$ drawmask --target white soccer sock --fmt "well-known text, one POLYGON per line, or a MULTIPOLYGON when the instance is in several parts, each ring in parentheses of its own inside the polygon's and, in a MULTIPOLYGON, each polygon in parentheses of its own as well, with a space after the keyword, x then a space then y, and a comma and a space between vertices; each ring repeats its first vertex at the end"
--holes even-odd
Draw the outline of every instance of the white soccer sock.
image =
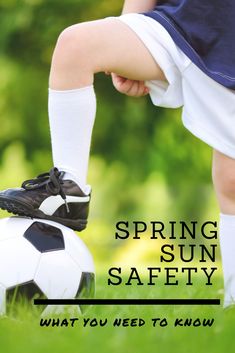
POLYGON ((65 178, 68 178, 74 180, 84 192, 86 189, 86 182, 91 140, 92 131, 94 123, 96 111, 96 99, 93 85, 86 87, 72 90, 60 91, 49 89, 49 101, 48 106, 52 148, 53 162, 55 167, 66 172, 65 178))
POLYGON ((230 215, 220 214, 220 244, 222 260, 223 269, 224 277, 224 308, 232 304, 235 304, 235 215, 230 215))

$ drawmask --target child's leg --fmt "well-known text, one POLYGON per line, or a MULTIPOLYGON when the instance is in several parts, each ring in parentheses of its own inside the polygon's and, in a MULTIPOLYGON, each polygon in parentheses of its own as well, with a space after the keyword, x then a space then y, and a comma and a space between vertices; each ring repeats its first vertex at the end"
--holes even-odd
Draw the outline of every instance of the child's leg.
POLYGON ((213 180, 221 212, 220 221, 220 243, 224 276, 225 294, 224 305, 227 306, 235 303, 235 159, 232 159, 224 155, 219 152, 215 151, 213 161, 213 180))
MULTIPOLYGON (((49 115, 52 143, 52 148, 54 165, 61 170, 53 169, 47 174, 23 183, 22 188, 10 189, 0 192, 0 207, 16 214, 46 219, 61 223, 76 230, 83 230, 86 226, 89 208, 90 194, 89 187, 86 187, 86 180, 91 136, 96 109, 96 101, 93 86, 93 78, 95 73, 104 71, 113 72, 127 78, 142 81, 154 79, 164 80, 164 76, 158 65, 137 35, 125 24, 116 18, 110 18, 102 20, 75 25, 63 31, 58 40, 53 57, 50 78, 49 101, 49 115)), ((132 86, 132 94, 139 94, 138 83, 132 86)))
POLYGON ((83 23, 71 26, 63 31, 59 37, 53 56, 52 63, 49 86, 53 89, 58 90, 69 90, 78 88, 88 86, 93 84, 94 73, 109 71, 114 72, 124 77, 137 80, 164 79, 164 75, 143 43, 129 27, 116 18, 107 18, 107 19, 83 23))
POLYGON ((50 76, 49 111, 54 165, 60 169, 68 172, 69 177, 75 180, 84 190, 86 183, 86 179, 92 128, 95 117, 96 105, 93 87, 94 73, 109 71, 131 79, 139 80, 164 79, 164 75, 143 43, 131 29, 115 17, 102 20, 89 22, 71 26, 61 33, 54 52, 50 76))

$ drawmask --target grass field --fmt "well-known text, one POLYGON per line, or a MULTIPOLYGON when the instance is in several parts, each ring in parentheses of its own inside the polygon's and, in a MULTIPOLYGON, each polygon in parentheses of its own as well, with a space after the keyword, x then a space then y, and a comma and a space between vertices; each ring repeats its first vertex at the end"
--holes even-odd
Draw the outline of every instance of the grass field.
MULTIPOLYGON (((57 353, 72 352, 95 352, 130 353, 147 352, 204 353, 232 353, 235 349, 235 309, 231 308, 223 311, 222 306, 113 306, 94 306, 89 308, 83 316, 65 315, 59 318, 63 319, 78 318, 73 327, 40 327, 40 316, 36 308, 29 310, 19 306, 17 314, 12 315, 0 319, 0 336, 1 352, 23 353, 30 352, 43 353, 52 351, 57 353), (214 319, 212 327, 186 327, 174 326, 174 321, 178 318, 192 318, 193 320, 214 319), (144 325, 139 328, 137 320, 137 326, 113 327, 113 321, 118 318, 141 318, 144 325), (83 326, 83 320, 89 318, 103 321, 107 319, 106 326, 83 326), (167 319, 168 325, 163 327, 159 325, 153 326, 153 318, 167 319)), ((221 298, 221 277, 216 281, 217 285, 207 288, 199 282, 195 286, 177 288, 177 293, 163 286, 153 290, 144 285, 140 289, 133 286, 121 286, 117 288, 104 286, 105 278, 100 275, 97 279, 96 298, 161 298, 177 296, 183 298, 221 298)))

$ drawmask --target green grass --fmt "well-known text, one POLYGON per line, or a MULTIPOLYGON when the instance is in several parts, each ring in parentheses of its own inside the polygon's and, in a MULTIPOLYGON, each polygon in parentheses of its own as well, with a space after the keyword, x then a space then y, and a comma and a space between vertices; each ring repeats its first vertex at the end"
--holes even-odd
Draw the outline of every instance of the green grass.
MULTIPOLYGON (((39 327, 40 315, 35 307, 30 310, 21 304, 17 308, 17 312, 6 317, 0 318, 0 342, 1 352, 24 353, 30 352, 43 353, 52 351, 58 353, 71 352, 87 352, 118 353, 122 352, 129 353, 147 352, 202 353, 210 353, 234 352, 235 346, 234 332, 235 324, 235 309, 231 308, 226 310, 216 306, 111 306, 93 306, 75 323, 74 327, 39 327), (215 322, 212 327, 174 327, 174 322, 176 318, 210 319, 214 318, 215 322), (117 318, 140 318, 145 321, 145 325, 141 327, 113 327, 113 321, 117 318), (103 327, 83 327, 83 318, 95 318, 99 321, 107 318, 107 325, 103 327), (151 318, 166 318, 169 323, 166 327, 152 326, 151 318)), ((221 278, 218 278, 217 284, 211 287, 206 287, 199 283, 190 287, 178 287, 175 293, 170 287, 127 286, 111 287, 106 286, 106 277, 98 275, 96 297, 117 298, 160 298, 177 296, 184 298, 194 297, 199 298, 220 298, 221 278)), ((69 315, 62 315, 60 319, 74 317, 69 315)))

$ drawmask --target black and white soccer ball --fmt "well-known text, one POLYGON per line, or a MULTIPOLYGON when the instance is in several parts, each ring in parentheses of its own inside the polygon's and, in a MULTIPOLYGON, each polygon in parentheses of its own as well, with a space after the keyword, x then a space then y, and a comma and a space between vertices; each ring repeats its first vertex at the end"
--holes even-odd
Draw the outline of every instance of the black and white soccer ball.
MULTIPOLYGON (((0 220, 0 314, 5 314, 13 297, 15 302, 21 298, 31 300, 37 298, 60 299, 89 298, 94 295, 94 285, 95 275, 93 259, 90 252, 81 239, 70 229, 54 222, 20 217, 12 217, 0 220)), ((52 311, 52 307, 49 306, 43 309, 45 313, 52 311)), ((61 307, 57 307, 58 311, 61 311, 61 307)))

